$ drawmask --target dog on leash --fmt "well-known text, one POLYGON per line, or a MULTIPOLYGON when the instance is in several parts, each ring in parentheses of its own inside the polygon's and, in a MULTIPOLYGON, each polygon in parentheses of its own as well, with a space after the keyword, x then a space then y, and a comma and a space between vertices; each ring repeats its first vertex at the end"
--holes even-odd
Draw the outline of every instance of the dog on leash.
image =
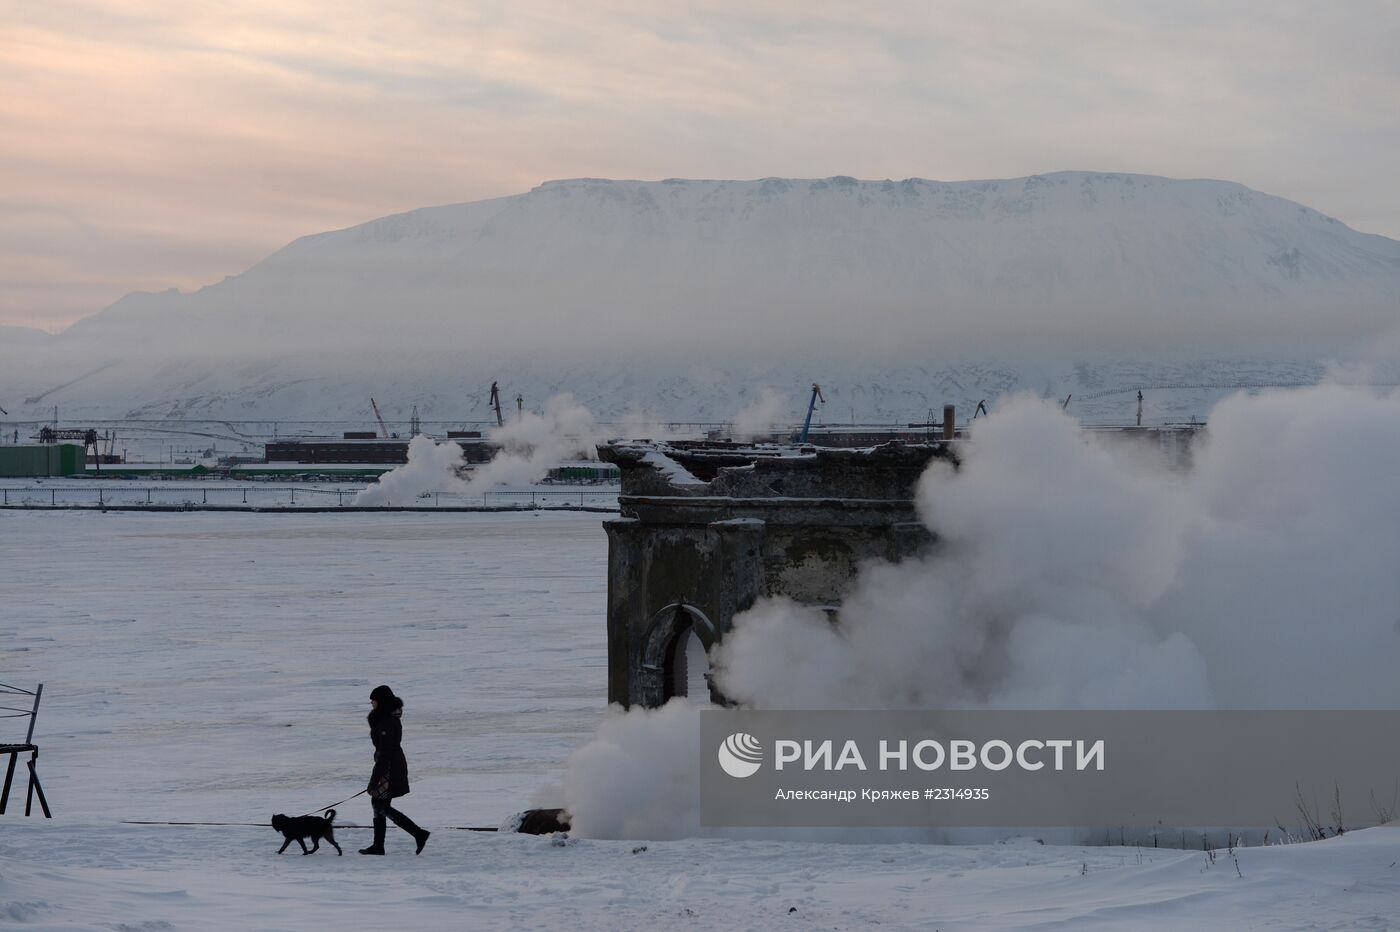
POLYGON ((281 814, 274 815, 271 820, 272 827, 286 839, 277 853, 282 854, 295 839, 301 847, 304 855, 313 853, 319 849, 320 840, 324 839, 329 844, 336 849, 338 855, 344 854, 333 836, 333 820, 337 811, 333 809, 328 809, 324 817, 311 815, 291 817, 281 814), (305 841, 306 837, 313 839, 313 847, 308 850, 305 841))

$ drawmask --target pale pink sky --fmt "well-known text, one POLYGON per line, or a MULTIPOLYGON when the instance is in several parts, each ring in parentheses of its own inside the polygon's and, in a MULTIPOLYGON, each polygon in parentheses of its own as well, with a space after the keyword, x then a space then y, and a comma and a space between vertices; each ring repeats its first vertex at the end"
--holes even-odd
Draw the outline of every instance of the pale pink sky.
POLYGON ((1307 204, 1363 230, 1400 237, 1400 54, 1400 6, 1393 2, 1110 2, 1106 0, 955 0, 911 2, 459 2, 91 2, 0 0, 0 322, 58 329, 135 289, 194 288, 240 271, 292 238, 420 206, 520 192, 548 178, 584 176, 640 178, 810 176, 969 178, 1008 177, 1063 169, 1114 170, 1233 180, 1307 204))

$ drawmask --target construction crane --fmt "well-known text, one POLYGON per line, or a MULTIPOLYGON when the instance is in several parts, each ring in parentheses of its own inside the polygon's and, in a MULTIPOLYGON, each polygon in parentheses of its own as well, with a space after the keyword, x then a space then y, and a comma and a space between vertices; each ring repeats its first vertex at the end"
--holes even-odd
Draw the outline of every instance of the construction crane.
POLYGON ((799 443, 805 444, 808 440, 811 423, 816 403, 819 401, 823 404, 826 403, 818 384, 814 382, 812 385, 811 395, 808 409, 801 434, 799 438, 799 443))
POLYGON ((88 448, 92 449, 92 457, 98 473, 101 471, 102 452, 100 447, 99 436, 96 430, 89 428, 84 433, 83 439, 84 447, 84 460, 86 461, 88 448))
POLYGON ((376 419, 379 425, 383 438, 387 440, 390 436, 380 411, 375 400, 371 397, 370 399, 372 408, 376 419))
POLYGON ((494 408, 499 428, 504 426, 500 402, 500 397, 497 382, 493 381, 491 385, 488 406, 494 408))

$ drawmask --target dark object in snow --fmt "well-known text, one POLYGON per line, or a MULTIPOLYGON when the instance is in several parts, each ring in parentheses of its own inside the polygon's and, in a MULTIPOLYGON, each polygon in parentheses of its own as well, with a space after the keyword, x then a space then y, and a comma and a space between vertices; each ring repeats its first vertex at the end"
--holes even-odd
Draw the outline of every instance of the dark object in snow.
POLYGON ((27 752, 31 755, 27 765, 29 773, 25 810, 26 817, 31 815, 34 795, 37 790, 42 812, 46 818, 53 818, 37 774, 38 747, 32 743, 37 714, 43 688, 42 683, 32 692, 0 683, 0 695, 13 695, 34 696, 31 710, 6 707, 13 714, 2 717, 28 717, 29 721, 25 741, 20 744, 0 744, 0 758, 7 754, 10 758, 0 793, 0 815, 5 813, 15 769, 19 754, 27 752))
POLYGON ((369 696, 375 705, 367 718, 375 751, 374 764, 367 791, 372 797, 390 799, 408 795, 410 791, 406 758, 401 746, 403 702, 387 685, 380 685, 369 696))
POLYGON ((338 856, 344 853, 333 837, 333 820, 336 813, 335 809, 328 809, 325 817, 311 815, 295 817, 289 817, 284 814, 274 815, 271 820, 272 827, 284 836, 284 843, 277 853, 283 853, 293 840, 297 841, 305 856, 318 850, 320 841, 323 837, 337 852, 338 856), (310 837, 313 841, 313 847, 308 850, 303 839, 310 837))
POLYGON ((416 825, 408 816, 393 808, 391 800, 410 793, 406 758, 401 748, 403 700, 394 694, 388 685, 380 685, 373 690, 370 696, 373 707, 367 719, 375 749, 374 765, 367 790, 372 799, 374 834, 372 844, 358 853, 368 855, 383 855, 387 821, 391 820, 415 839, 417 855, 422 852, 430 833, 416 825))
POLYGON ((524 812, 516 832, 535 835, 543 835, 561 832, 568 832, 571 828, 571 820, 567 813, 561 808, 550 809, 531 809, 524 812))

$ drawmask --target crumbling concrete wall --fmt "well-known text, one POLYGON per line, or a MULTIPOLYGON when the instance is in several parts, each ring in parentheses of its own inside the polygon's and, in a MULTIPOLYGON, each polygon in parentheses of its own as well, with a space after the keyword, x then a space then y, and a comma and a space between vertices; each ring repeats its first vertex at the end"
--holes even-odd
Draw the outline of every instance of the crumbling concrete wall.
POLYGON ((625 443, 599 447, 600 457, 621 467, 621 518, 604 523, 609 537, 608 641, 610 702, 653 708, 676 693, 676 653, 688 630, 709 650, 729 631, 734 617, 763 596, 784 596, 808 605, 838 607, 861 562, 874 559, 897 561, 922 552, 933 540, 915 512, 915 483, 933 457, 951 457, 954 444, 890 444, 866 450, 822 450, 706 444, 625 443))

